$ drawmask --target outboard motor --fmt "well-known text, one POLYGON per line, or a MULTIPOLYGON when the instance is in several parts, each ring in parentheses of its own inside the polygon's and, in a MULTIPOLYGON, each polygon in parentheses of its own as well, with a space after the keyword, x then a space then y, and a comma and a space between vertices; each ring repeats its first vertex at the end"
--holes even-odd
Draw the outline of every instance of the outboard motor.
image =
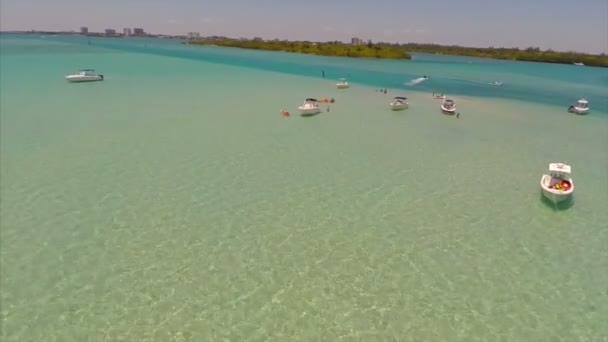
POLYGON ((102 81, 103 79, 104 81, 104 76, 103 75, 99 75, 102 81))

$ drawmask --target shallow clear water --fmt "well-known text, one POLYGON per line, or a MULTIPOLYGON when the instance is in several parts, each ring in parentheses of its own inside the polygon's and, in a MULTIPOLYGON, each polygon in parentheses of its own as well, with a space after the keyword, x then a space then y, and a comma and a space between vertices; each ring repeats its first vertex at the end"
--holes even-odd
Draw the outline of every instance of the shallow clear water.
POLYGON ((185 46, 163 40, 93 40, 91 45, 79 38, 30 39, 2 37, 0 53, 0 196, 0 270, 2 341, 138 340, 330 340, 597 341, 608 338, 608 279, 608 121, 606 69, 507 62, 420 55, 412 62, 344 59, 185 46), (538 183, 549 162, 562 161, 572 164, 576 189, 572 207, 558 209, 541 200, 538 183), (329 111, 308 119, 296 115, 298 105, 308 96, 336 98, 329 111), (61 77, 74 69, 92 67, 105 75, 105 82, 67 85, 61 77), (461 114, 460 119, 441 114, 429 91, 449 88, 461 114), (589 97, 593 111, 587 116, 571 115, 564 108, 582 95, 589 97), (387 103, 396 95, 409 96, 410 109, 391 113, 387 103), (335 90, 335 78, 349 76, 353 86, 347 90, 335 90), (432 78, 412 88, 402 84, 425 73, 432 78), (501 89, 473 83, 484 79, 505 81, 501 89), (387 95, 375 91, 374 87, 390 87, 387 95), (279 109, 291 111, 292 117, 280 117, 279 109))

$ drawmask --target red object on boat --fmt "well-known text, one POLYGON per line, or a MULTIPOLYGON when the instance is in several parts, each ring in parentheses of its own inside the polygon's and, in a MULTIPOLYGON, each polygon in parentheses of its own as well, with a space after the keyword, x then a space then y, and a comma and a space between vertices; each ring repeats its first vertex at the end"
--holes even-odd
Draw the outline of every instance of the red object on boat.
POLYGON ((571 188, 571 183, 569 181, 563 180, 562 180, 561 184, 564 190, 567 190, 571 188))
POLYGON ((286 116, 290 116, 290 113, 282 109, 281 112, 280 110, 281 115, 286 116))

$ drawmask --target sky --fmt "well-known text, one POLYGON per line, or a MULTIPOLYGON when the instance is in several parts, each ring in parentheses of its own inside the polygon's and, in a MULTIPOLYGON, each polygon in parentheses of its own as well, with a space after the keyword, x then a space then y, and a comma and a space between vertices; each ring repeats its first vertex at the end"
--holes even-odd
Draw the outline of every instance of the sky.
POLYGON ((100 32, 107 28, 113 28, 120 32, 125 27, 142 27, 146 32, 161 34, 184 34, 198 31, 202 36, 220 35, 238 38, 259 36, 268 39, 312 40, 317 41, 335 40, 348 41, 354 36, 375 41, 431 43, 486 47, 537 47, 562 51, 571 50, 592 53, 608 53, 608 0, 424 0, 420 1, 394 0, 214 0, 0 0, 0 30, 76 30, 85 25, 93 32, 100 32))

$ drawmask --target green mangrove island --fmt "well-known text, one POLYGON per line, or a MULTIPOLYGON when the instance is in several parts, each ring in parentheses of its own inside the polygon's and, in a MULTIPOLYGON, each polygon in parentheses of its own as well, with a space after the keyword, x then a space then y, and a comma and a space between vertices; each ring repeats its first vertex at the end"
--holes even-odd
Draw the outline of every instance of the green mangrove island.
POLYGON ((267 40, 257 39, 249 40, 224 38, 206 38, 202 39, 190 40, 185 43, 196 45, 209 45, 261 50, 279 51, 326 56, 353 57, 366 58, 399 59, 411 59, 411 56, 402 48, 370 43, 362 45, 353 45, 340 42, 320 42, 298 41, 267 40))
POLYGON ((336 41, 330 42, 288 41, 284 40, 240 39, 235 39, 223 37, 211 37, 189 40, 185 44, 202 45, 209 45, 261 50, 280 51, 328 56, 392 59, 411 59, 409 52, 429 53, 522 61, 568 64, 573 64, 602 67, 608 67, 608 55, 604 54, 595 55, 576 52, 561 52, 550 50, 542 50, 536 47, 530 47, 525 49, 513 48, 497 48, 493 47, 483 48, 410 43, 405 44, 387 43, 382 42, 357 45, 348 44, 336 41))
POLYGON ((411 43, 407 44, 387 44, 391 46, 402 48, 409 52, 417 52, 465 56, 485 58, 489 58, 510 60, 566 64, 582 64, 587 66, 608 67, 608 55, 604 54, 595 55, 576 52, 561 52, 550 50, 542 50, 537 47, 530 47, 525 49, 496 47, 483 48, 452 46, 446 46, 434 44, 420 44, 411 43))

